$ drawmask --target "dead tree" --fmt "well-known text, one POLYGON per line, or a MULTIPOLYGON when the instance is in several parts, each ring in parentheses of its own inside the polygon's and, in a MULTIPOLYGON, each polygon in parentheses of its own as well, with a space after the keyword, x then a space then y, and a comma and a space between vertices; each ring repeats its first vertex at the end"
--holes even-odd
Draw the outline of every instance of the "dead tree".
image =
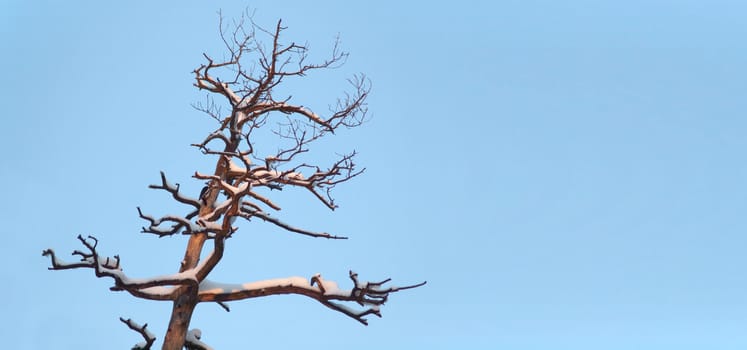
MULTIPOLYGON (((49 248, 42 253, 51 259, 51 270, 91 268, 97 277, 113 278, 112 291, 124 291, 138 298, 173 302, 173 307, 162 349, 210 349, 200 339, 200 329, 189 329, 194 308, 201 302, 216 302, 228 310, 225 302, 281 294, 296 294, 306 296, 365 325, 369 314, 381 317, 380 308, 393 292, 422 286, 426 282, 402 287, 387 286, 389 279, 377 282, 361 281, 356 273, 349 271, 352 288, 345 289, 317 274, 309 278, 291 277, 237 284, 226 284, 210 281, 207 277, 221 260, 227 239, 238 232, 237 219, 256 219, 270 223, 290 232, 318 238, 340 239, 344 237, 293 226, 269 214, 281 209, 267 194, 269 190, 293 188, 307 191, 329 209, 337 208, 330 192, 333 188, 361 174, 354 162, 355 152, 342 155, 326 167, 299 160, 313 141, 334 134, 337 129, 358 127, 366 117, 366 100, 371 86, 363 75, 351 78, 352 92, 341 98, 327 115, 318 114, 285 96, 278 98, 273 92, 284 80, 303 76, 312 71, 335 67, 343 63, 347 54, 340 51, 336 43, 329 58, 318 63, 307 63, 307 47, 295 43, 283 44, 279 40, 284 29, 279 20, 273 29, 267 30, 255 24, 249 16, 244 16, 227 30, 221 19, 220 32, 227 51, 226 58, 218 61, 204 53, 205 62, 194 70, 195 86, 222 100, 230 111, 225 115, 221 113, 221 104, 209 98, 208 103, 194 106, 215 120, 217 127, 200 142, 193 145, 206 155, 216 158, 215 170, 210 173, 195 172, 192 177, 207 184, 196 199, 185 194, 161 172, 160 182, 148 187, 167 192, 173 199, 189 208, 184 216, 152 216, 137 208, 140 217, 147 223, 142 232, 159 236, 186 235, 188 240, 178 273, 152 278, 132 278, 123 273, 119 256, 107 257, 99 254, 97 238, 77 236, 84 249, 72 252, 81 259, 76 262, 64 262, 49 248), (268 157, 256 153, 254 133, 270 125, 279 137, 281 146, 268 157), (212 250, 200 261, 201 252, 212 245, 212 250), (270 44, 263 46, 261 37, 266 37, 270 44), (349 307, 346 302, 357 303, 359 308, 349 307)), ((122 322, 145 339, 135 348, 150 349, 156 337, 143 325, 121 317, 122 322)))

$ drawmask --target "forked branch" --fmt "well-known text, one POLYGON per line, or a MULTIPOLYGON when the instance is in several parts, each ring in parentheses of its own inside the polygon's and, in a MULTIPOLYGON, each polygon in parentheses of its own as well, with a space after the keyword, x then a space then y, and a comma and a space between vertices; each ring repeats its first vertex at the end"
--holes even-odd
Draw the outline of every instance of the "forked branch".
POLYGON ((96 249, 98 241, 95 237, 89 236, 85 238, 79 234, 78 239, 85 247, 87 251, 76 250, 71 254, 80 256, 80 262, 70 263, 60 260, 52 249, 47 249, 41 254, 50 258, 52 265, 49 270, 61 270, 83 268, 92 268, 97 277, 111 277, 114 281, 114 285, 109 290, 116 291, 126 291, 132 295, 140 298, 154 300, 172 300, 174 288, 164 288, 183 285, 197 285, 198 282, 191 271, 148 279, 133 279, 124 274, 120 265, 119 256, 101 258, 96 249))
POLYGON ((149 226, 142 228, 141 232, 154 234, 160 237, 168 236, 176 234, 213 233, 219 232, 222 229, 220 225, 212 221, 197 220, 196 222, 192 222, 188 219, 191 215, 184 217, 173 215, 168 215, 158 218, 144 214, 141 209, 137 207, 139 217, 149 222, 149 226), (167 223, 171 223, 171 226, 163 226, 167 223))
POLYGON ((172 197, 176 200, 181 203, 187 204, 194 207, 195 209, 199 210, 200 206, 200 202, 192 198, 185 196, 179 192, 180 185, 177 183, 172 185, 166 178, 165 174, 162 170, 160 173, 161 181, 161 185, 150 184, 152 185, 147 186, 152 189, 159 189, 164 190, 172 194, 172 197))
POLYGON ((143 337, 145 341, 136 344, 132 349, 145 350, 150 350, 153 344, 156 339, 155 335, 146 329, 148 325, 147 323, 142 325, 142 326, 135 322, 130 319, 125 320, 124 318, 120 317, 120 321, 124 323, 132 330, 137 332, 143 337))

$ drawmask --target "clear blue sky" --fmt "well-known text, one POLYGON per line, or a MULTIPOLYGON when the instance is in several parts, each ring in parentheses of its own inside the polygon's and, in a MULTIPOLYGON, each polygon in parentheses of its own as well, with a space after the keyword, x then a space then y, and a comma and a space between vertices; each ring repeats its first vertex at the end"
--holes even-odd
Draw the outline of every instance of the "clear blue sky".
POLYGON ((165 194, 146 189, 161 169, 195 195, 201 184, 189 178, 195 170, 210 170, 210 161, 190 146, 212 128, 211 121, 189 106, 205 96, 192 87, 192 70, 202 62, 202 52, 220 55, 216 10, 235 18, 247 5, 256 9, 256 21, 270 26, 280 17, 288 27, 286 41, 308 42, 317 58, 326 54, 338 32, 350 57, 343 69, 311 75, 292 89, 295 101, 324 110, 345 87, 344 77, 364 71, 374 83, 369 105, 374 118, 363 127, 337 136, 317 152, 321 160, 332 152, 356 149, 367 173, 336 192, 341 208, 332 214, 304 193, 283 193, 279 198, 286 221, 350 236, 350 241, 330 242, 287 234, 260 223, 244 224, 212 278, 229 283, 317 273, 344 283, 349 268, 372 280, 391 276, 399 284, 429 280, 427 287, 394 295, 383 311, 367 328, 304 297, 285 296, 234 303, 230 314, 214 305, 200 305, 192 325, 203 330, 203 340, 218 349, 273 348, 446 349, 580 350, 649 349, 747 349, 747 222, 747 115, 747 37, 746 7, 742 1, 469 1, 413 5, 386 0, 364 5, 353 2, 201 1, 66 2, 10 0, 0 6, 0 64, 3 68, 0 183, 5 186, 0 207, 3 240, 0 332, 7 349, 124 349, 141 340, 116 319, 121 316, 148 323, 161 340, 171 306, 107 291, 112 281, 95 278, 90 270, 50 272, 40 251, 51 246, 63 255, 79 247, 76 234, 96 234, 102 254, 121 254, 126 273, 138 277, 175 272, 186 241, 182 236, 160 239, 140 234, 136 205, 154 214, 179 213, 165 194))

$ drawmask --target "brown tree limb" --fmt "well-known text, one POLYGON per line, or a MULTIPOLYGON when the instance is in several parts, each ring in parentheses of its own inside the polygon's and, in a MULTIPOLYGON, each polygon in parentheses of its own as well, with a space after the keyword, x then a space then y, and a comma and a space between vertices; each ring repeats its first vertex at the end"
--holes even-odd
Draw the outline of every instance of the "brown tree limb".
POLYGON ((340 239, 348 239, 348 237, 332 235, 325 232, 315 232, 295 227, 283 222, 276 218, 272 217, 267 213, 257 210, 244 207, 239 215, 248 220, 254 217, 260 218, 264 221, 269 222, 288 231, 317 238, 340 239))
POLYGON ((214 233, 220 230, 220 227, 216 227, 216 225, 211 225, 209 221, 198 220, 194 223, 190 221, 187 217, 183 217, 172 215, 167 215, 160 218, 155 218, 149 215, 144 215, 139 207, 137 208, 140 218, 141 218, 151 223, 148 227, 142 227, 141 232, 155 234, 161 237, 172 235, 179 233, 186 234, 193 234, 214 233), (161 225, 170 222, 175 223, 168 228, 162 228, 161 225))
POLYGON ((77 239, 87 248, 87 252, 77 250, 72 253, 81 257, 80 262, 70 263, 60 260, 52 249, 45 249, 41 255, 50 257, 52 265, 49 270, 60 270, 82 268, 92 268, 97 277, 111 277, 114 281, 114 285, 109 290, 116 291, 126 291, 135 297, 152 300, 171 300, 173 296, 173 289, 162 288, 183 285, 197 285, 198 281, 188 273, 184 273, 145 279, 133 279, 124 274, 120 266, 119 256, 101 258, 96 250, 98 241, 94 237, 83 238, 80 234, 77 239))
POLYGON ((313 299, 334 310, 343 313, 367 326, 368 322, 364 316, 372 314, 381 317, 380 308, 388 299, 390 293, 422 286, 427 282, 401 287, 383 287, 390 279, 379 282, 359 282, 356 273, 350 271, 350 277, 354 284, 353 288, 349 290, 340 290, 335 282, 323 280, 319 274, 312 277, 310 281, 300 277, 294 277, 270 280, 241 284, 221 284, 204 280, 200 285, 199 298, 201 302, 231 301, 275 295, 288 294, 294 294, 303 295, 313 299), (355 310, 339 302, 354 302, 365 308, 361 310, 355 310))
POLYGON ((249 117, 255 117, 259 115, 266 114, 275 111, 287 114, 298 114, 306 118, 310 121, 324 127, 329 131, 333 131, 334 129, 332 125, 328 121, 323 119, 318 115, 305 107, 292 105, 282 102, 267 101, 269 102, 261 102, 238 109, 246 112, 249 117))
POLYGON ((136 331, 144 338, 145 342, 136 344, 133 348, 134 349, 150 350, 152 346, 156 339, 155 335, 146 329, 148 325, 147 323, 143 324, 142 326, 128 318, 127 320, 121 317, 120 316, 119 320, 124 323, 132 330, 136 331))

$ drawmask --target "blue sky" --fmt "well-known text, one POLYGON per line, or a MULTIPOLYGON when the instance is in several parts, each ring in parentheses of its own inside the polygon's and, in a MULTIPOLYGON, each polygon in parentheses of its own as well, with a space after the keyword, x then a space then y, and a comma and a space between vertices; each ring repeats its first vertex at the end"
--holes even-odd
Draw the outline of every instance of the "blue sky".
POLYGON ((76 234, 96 234, 103 254, 121 254, 126 273, 139 277, 175 272, 187 239, 180 237, 158 239, 141 234, 136 205, 154 214, 180 211, 165 195, 147 189, 161 170, 196 195, 202 184, 189 178, 197 170, 210 170, 211 161, 188 145, 201 140, 212 127, 211 120, 189 107, 205 95, 193 88, 191 71, 202 62, 202 52, 221 55, 216 10, 236 18, 247 5, 256 10, 255 20, 269 26, 281 17, 286 25, 285 40, 310 43, 312 58, 325 56, 338 33, 350 57, 343 68, 315 74, 288 86, 297 102, 323 110, 345 89, 345 77, 364 71, 374 83, 369 103, 373 118, 362 127, 339 134, 318 148, 318 159, 355 149, 367 173, 336 191, 340 209, 332 213, 303 192, 278 195, 286 221, 352 237, 349 241, 332 242, 291 235, 259 223, 244 224, 211 279, 230 282, 320 273, 346 284, 348 268, 371 280, 392 277, 398 285, 428 280, 428 286, 395 295, 367 328, 306 298, 289 296, 234 302, 230 314, 214 305, 200 305, 191 325, 203 330, 203 340, 218 349, 257 347, 359 348, 502 349, 744 349, 747 345, 747 285, 745 245, 747 118, 747 57, 745 5, 737 1, 494 1, 427 4, 328 2, 98 2, 10 1, 0 4, 0 61, 4 73, 0 181, 6 186, 1 208, 3 243, 0 298, 5 302, 0 327, 7 348, 127 348, 141 339, 117 320, 120 315, 145 323, 162 339, 171 306, 107 291, 111 280, 95 278, 89 270, 50 272, 40 252, 51 246, 62 254, 78 248, 76 234))

